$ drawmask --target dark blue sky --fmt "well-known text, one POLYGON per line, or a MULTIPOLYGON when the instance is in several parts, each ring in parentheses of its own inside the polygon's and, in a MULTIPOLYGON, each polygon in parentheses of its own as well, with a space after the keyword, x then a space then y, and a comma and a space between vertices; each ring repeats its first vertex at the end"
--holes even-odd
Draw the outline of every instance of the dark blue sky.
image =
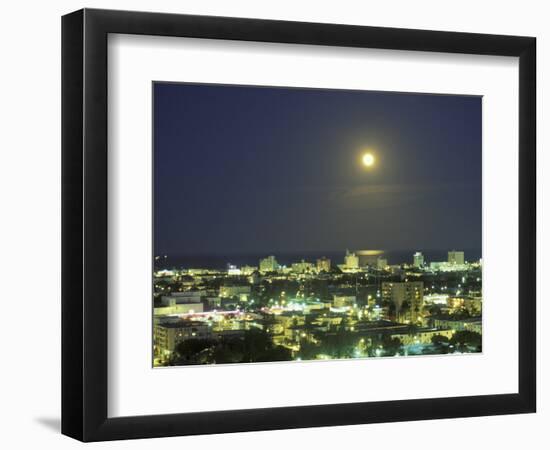
POLYGON ((389 250, 408 249, 472 249, 481 247, 481 97, 355 91, 154 83, 154 222, 155 254, 185 255, 202 254, 266 253, 376 248, 389 250), (360 157, 367 147, 377 156, 376 167, 366 170, 360 163, 360 157))

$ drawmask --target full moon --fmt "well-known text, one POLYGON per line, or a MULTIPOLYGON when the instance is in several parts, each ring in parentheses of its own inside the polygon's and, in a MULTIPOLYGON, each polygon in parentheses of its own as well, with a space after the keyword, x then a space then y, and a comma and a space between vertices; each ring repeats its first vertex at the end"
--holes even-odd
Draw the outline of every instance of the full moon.
POLYGON ((362 158, 362 162, 364 166, 370 167, 374 164, 375 160, 373 154, 369 153, 365 153, 362 158))

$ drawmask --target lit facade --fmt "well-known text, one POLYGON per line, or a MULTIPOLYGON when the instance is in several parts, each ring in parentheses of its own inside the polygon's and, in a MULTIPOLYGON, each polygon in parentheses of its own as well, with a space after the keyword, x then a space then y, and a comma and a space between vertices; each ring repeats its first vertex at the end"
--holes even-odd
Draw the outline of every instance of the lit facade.
POLYGON ((348 295, 339 295, 335 294, 333 297, 333 305, 335 308, 352 307, 356 304, 356 296, 348 295))
POLYGON ((331 260, 325 257, 324 257, 317 259, 316 263, 317 271, 319 272, 323 271, 328 272, 330 272, 331 268, 331 260))
POLYGON ((346 251, 346 254, 344 260, 344 266, 348 269, 358 269, 359 267, 359 258, 356 254, 352 252, 346 251))
POLYGON ((190 314, 203 312, 204 307, 202 302, 195 303, 186 303, 174 304, 167 306, 154 307, 154 315, 156 316, 173 315, 190 314))
POLYGON ((413 263, 414 267, 419 268, 423 267, 425 262, 423 254, 420 252, 416 252, 413 256, 413 263))
POLYGON ((414 282, 382 282, 382 295, 383 301, 394 305, 396 318, 400 321, 406 321, 412 323, 416 323, 421 320, 424 304, 423 297, 424 287, 424 283, 419 280, 414 282))
POLYGON ((172 354, 178 343, 188 339, 207 339, 211 337, 211 329, 207 324, 199 322, 189 321, 179 321, 177 322, 155 323, 153 333, 155 353, 157 355, 166 357, 172 354))
POLYGON ((452 265, 464 265, 465 260, 464 259, 464 252, 462 251, 449 251, 448 254, 448 263, 452 265))
POLYGON ((302 259, 301 261, 297 263, 293 263, 291 267, 293 272, 296 273, 304 273, 313 271, 313 264, 305 261, 302 259))
POLYGON ((276 271, 279 269, 279 265, 275 257, 276 256, 271 255, 259 261, 259 269, 261 273, 272 272, 276 271))

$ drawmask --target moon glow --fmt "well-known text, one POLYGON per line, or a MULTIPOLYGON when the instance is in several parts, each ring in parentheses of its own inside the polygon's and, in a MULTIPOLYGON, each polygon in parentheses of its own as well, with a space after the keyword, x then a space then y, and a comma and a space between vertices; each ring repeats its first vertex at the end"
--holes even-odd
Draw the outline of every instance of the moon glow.
POLYGON ((365 153, 362 157, 362 162, 364 166, 369 167, 373 166, 375 161, 375 158, 373 154, 371 153, 365 153))

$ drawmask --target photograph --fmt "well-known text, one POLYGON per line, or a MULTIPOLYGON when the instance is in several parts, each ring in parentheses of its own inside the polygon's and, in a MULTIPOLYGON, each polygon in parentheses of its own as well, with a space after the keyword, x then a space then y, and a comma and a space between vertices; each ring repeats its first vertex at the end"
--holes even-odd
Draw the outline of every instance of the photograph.
POLYGON ((154 367, 333 360, 442 355, 449 357, 482 352, 482 96, 246 85, 209 84, 153 81, 153 172, 152 351, 154 367))

